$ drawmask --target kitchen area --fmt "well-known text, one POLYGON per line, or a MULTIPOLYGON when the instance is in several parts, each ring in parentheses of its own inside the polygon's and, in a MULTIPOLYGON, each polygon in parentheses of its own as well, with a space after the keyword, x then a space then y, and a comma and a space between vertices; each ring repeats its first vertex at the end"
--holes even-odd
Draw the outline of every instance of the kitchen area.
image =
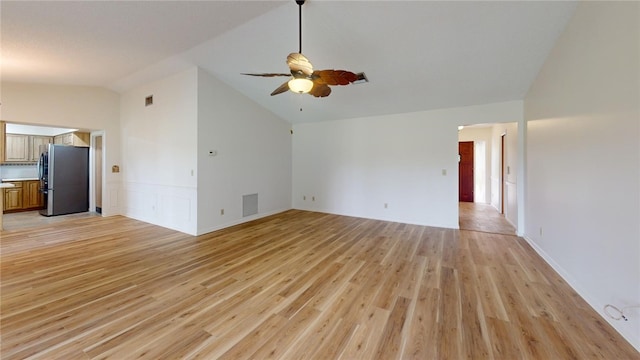
POLYGON ((3 229, 3 215, 16 214, 21 223, 31 222, 36 223, 48 217, 89 212, 89 151, 91 136, 89 132, 76 129, 46 127, 0 122, 0 190, 2 194, 0 201, 2 212, 0 216, 0 229, 3 229))

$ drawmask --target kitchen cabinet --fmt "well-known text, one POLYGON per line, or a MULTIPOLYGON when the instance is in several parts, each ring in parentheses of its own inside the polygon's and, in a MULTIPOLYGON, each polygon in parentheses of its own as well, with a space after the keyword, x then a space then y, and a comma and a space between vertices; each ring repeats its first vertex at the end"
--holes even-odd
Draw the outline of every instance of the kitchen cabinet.
POLYGON ((16 134, 5 134, 5 153, 4 162, 15 162, 30 163, 37 162, 41 151, 39 149, 40 145, 52 143, 54 138, 47 136, 16 134))
POLYGON ((54 144, 59 145, 72 145, 72 138, 71 133, 66 133, 68 134, 63 134, 55 136, 54 139, 54 144))
POLYGON ((85 132, 71 132, 55 136, 53 143, 55 144, 75 146, 90 147, 90 134, 85 132))
POLYGON ((38 180, 23 181, 23 209, 41 209, 44 205, 44 195, 40 191, 40 181, 38 180))
POLYGON ((5 160, 5 148, 6 126, 6 122, 2 121, 0 121, 0 163, 3 163, 5 160))
POLYGON ((3 189, 4 193, 4 211, 19 210, 23 209, 23 200, 24 196, 23 191, 22 184, 21 180, 16 182, 12 182, 15 187, 11 188, 7 188, 3 189))
POLYGON ((5 141, 5 162, 27 162, 30 160, 29 137, 28 135, 14 134, 6 134, 5 141))
POLYGON ((40 146, 46 144, 53 143, 53 138, 48 136, 31 136, 31 140, 30 144, 31 148, 29 159, 30 162, 36 162, 39 160, 40 152, 40 146))
POLYGON ((40 191, 40 182, 37 180, 27 180, 23 181, 10 181, 16 187, 3 189, 4 203, 3 212, 9 212, 40 209, 44 207, 44 196, 40 191))

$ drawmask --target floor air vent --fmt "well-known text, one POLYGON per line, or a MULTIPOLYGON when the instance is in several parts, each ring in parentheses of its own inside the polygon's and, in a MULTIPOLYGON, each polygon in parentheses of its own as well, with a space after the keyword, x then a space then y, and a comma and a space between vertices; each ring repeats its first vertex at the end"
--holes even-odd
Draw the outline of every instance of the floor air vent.
POLYGON ((254 215, 258 213, 258 195, 256 192, 255 194, 243 195, 243 217, 254 215))

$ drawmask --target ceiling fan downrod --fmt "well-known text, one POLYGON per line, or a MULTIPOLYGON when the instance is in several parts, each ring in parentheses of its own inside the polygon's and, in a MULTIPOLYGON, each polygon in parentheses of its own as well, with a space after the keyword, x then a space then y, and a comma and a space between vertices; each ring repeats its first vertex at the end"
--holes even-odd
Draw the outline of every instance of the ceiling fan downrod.
POLYGON ((299 53, 302 54, 302 6, 305 2, 305 0, 296 0, 297 5, 298 3, 299 9, 299 53))

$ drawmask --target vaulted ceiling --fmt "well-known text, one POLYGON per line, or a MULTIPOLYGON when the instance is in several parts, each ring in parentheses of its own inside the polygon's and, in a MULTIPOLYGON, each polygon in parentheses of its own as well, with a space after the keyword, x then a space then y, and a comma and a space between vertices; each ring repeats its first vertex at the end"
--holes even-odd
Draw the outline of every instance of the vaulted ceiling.
POLYGON ((318 69, 342 69, 366 73, 369 83, 334 88, 329 98, 319 98, 287 92, 273 97, 268 95, 287 78, 257 78, 240 75, 246 72, 287 72, 286 55, 298 51, 298 7, 294 0, 276 1, 4 1, 0 3, 3 81, 90 85, 123 91, 195 65, 201 67, 246 96, 290 122, 320 121, 463 106, 522 99, 575 9, 577 2, 551 1, 346 1, 310 0, 303 6, 303 52, 318 69))

